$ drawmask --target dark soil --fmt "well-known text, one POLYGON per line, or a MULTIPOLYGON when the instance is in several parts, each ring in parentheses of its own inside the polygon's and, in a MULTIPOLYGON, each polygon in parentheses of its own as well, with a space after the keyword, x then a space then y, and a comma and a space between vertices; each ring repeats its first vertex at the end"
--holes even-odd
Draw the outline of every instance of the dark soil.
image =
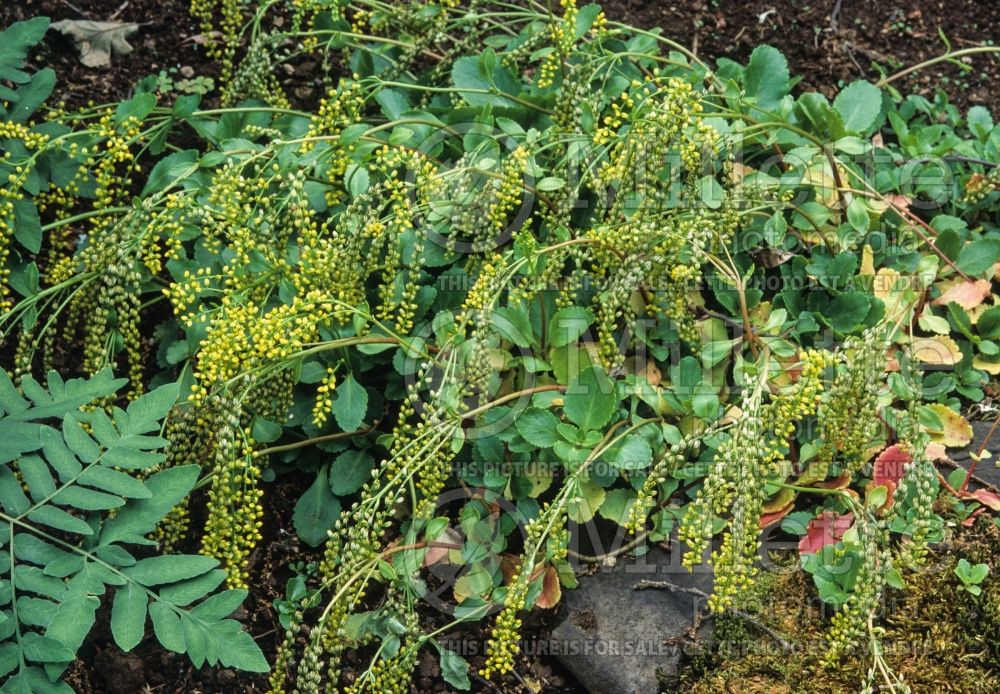
MULTIPOLYGON (((748 2, 737 0, 693 0, 689 2, 651 2, 647 0, 605 0, 602 4, 609 18, 647 28, 662 27, 664 35, 694 49, 697 55, 710 63, 720 56, 745 62, 756 45, 767 43, 780 49, 788 58, 791 74, 803 76, 797 89, 819 91, 831 96, 841 86, 860 78, 879 79, 878 64, 888 75, 946 52, 938 32, 942 32, 955 50, 1000 41, 1000 2, 973 0, 908 0, 904 2, 877 0, 790 0, 766 2, 748 2)), ((1000 114, 1000 54, 967 56, 963 61, 973 69, 967 73, 954 65, 940 63, 893 83, 902 93, 918 93, 931 98, 937 89, 946 90, 953 102, 964 108, 979 103, 1000 114)))
MULTIPOLYGON (((736 0, 693 0, 689 2, 654 2, 647 0, 606 0, 602 3, 609 17, 645 28, 661 28, 665 35, 694 49, 701 58, 711 61, 721 56, 745 62, 756 45, 767 42, 786 53, 792 74, 803 77, 798 89, 820 91, 830 95, 840 86, 860 78, 879 78, 878 64, 887 74, 941 55, 945 50, 939 30, 956 50, 1000 41, 1000 3, 975 0, 910 0, 906 2, 869 0, 794 0, 766 2, 743 2, 736 0)), ((54 67, 61 78, 56 96, 72 107, 91 101, 101 104, 128 96, 136 80, 171 68, 198 76, 214 76, 217 71, 200 48, 200 30, 187 12, 188 0, 8 0, 0 5, 0 27, 31 16, 46 15, 54 19, 114 20, 140 23, 140 31, 130 39, 135 50, 106 69, 89 69, 79 63, 74 46, 53 32, 44 50, 36 56, 36 62, 54 67)), ((990 54, 965 57, 968 73, 955 65, 939 64, 893 83, 904 93, 913 92, 931 96, 941 88, 962 108, 981 103, 1000 114, 1000 56, 990 54)))
POLYGON ((139 24, 139 31, 128 38, 134 50, 126 56, 113 56, 111 66, 104 68, 88 68, 80 63, 78 53, 72 42, 55 31, 50 31, 42 49, 35 52, 34 63, 54 68, 59 79, 53 101, 64 101, 67 107, 74 108, 92 102, 96 104, 111 103, 130 95, 136 81, 174 67, 178 79, 182 78, 181 72, 212 77, 217 72, 199 46, 200 31, 188 12, 187 0, 6 0, 0 3, 0 26, 35 16, 49 16, 53 21, 83 19, 98 21, 114 21, 139 24))

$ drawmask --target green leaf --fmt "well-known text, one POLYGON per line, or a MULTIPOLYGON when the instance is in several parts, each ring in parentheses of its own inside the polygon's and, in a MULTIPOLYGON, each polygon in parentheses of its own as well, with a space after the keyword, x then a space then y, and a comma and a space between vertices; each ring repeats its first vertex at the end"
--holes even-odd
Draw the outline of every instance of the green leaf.
POLYGON ((575 306, 559 309, 549 320, 547 329, 548 341, 552 346, 561 347, 576 342, 593 322, 595 318, 593 312, 587 308, 575 306))
POLYGON ((111 614, 111 631, 117 645, 124 651, 129 651, 140 643, 144 634, 148 602, 148 596, 146 592, 134 583, 130 583, 116 591, 111 614))
POLYGON ((867 135, 874 131, 882 111, 882 94, 879 88, 864 80, 857 80, 849 85, 840 92, 834 100, 834 108, 840 116, 847 131, 858 135, 867 135))
POLYGON ((328 530, 332 529, 340 514, 341 508, 339 499, 333 495, 328 482, 328 470, 325 465, 317 475, 315 480, 308 490, 301 496, 294 507, 293 516, 293 523, 297 532, 304 542, 314 547, 318 546, 326 540, 328 530))
POLYGON ((722 206, 725 196, 725 192, 713 174, 702 176, 698 181, 699 195, 702 203, 710 209, 718 209, 722 206))
MULTIPOLYGON (((0 677, 4 677, 17 667, 19 663, 19 650, 16 644, 12 642, 7 642, 0 645, 0 677)), ((0 35, 1 40, 3 35, 0 35)))
POLYGON ((192 173, 198 170, 198 163, 199 151, 195 149, 174 152, 159 160, 150 172, 139 197, 144 198, 152 194, 164 191, 178 181, 186 173, 192 173))
POLYGON ((626 489, 617 488, 607 491, 605 499, 599 510, 599 514, 603 517, 622 526, 628 521, 631 508, 636 499, 636 495, 634 491, 626 489))
POLYGON ((31 506, 31 502, 22 490, 20 482, 10 467, 6 465, 0 465, 0 505, 9 514, 18 516, 28 511, 31 506))
POLYGON ((848 204, 847 215, 848 221, 852 228, 862 234, 866 234, 868 231, 869 219, 867 207, 861 198, 856 197, 848 204))
POLYGON ((587 480, 579 482, 578 487, 579 494, 571 497, 566 506, 568 517, 576 523, 585 523, 591 520, 605 500, 606 493, 605 489, 587 480))
POLYGON ((74 593, 69 595, 60 603, 51 620, 46 626, 45 636, 56 640, 74 655, 79 648, 94 624, 97 609, 100 605, 99 599, 94 596, 81 593, 74 593))
POLYGON ((982 142, 986 142, 994 128, 994 123, 990 112, 987 108, 977 105, 970 108, 967 115, 967 123, 969 128, 976 137, 982 142))
MULTIPOLYGON (((25 21, 17 22, 0 32, 0 80, 21 84, 28 80, 28 75, 20 70, 27 58, 29 50, 40 42, 49 26, 50 20, 46 17, 36 17, 25 21)), ((8 100, 12 97, 0 94, 0 98, 8 100)))
POLYGON ((152 475, 144 483, 151 496, 146 499, 131 501, 111 519, 104 524, 101 533, 101 544, 122 541, 134 542, 153 530, 172 508, 185 498, 197 481, 200 470, 199 465, 186 465, 166 469, 152 475))
POLYGON ((790 77, 787 62, 782 53, 775 48, 765 44, 761 44, 756 47, 752 53, 744 75, 744 86, 747 96, 756 99, 756 103, 765 110, 773 110, 784 96, 788 93, 790 77))
POLYGON ((550 176, 544 178, 537 182, 536 187, 535 185, 536 190, 544 192, 558 190, 562 188, 566 185, 566 181, 564 179, 557 177, 550 176))
POLYGON ((173 652, 182 653, 186 652, 186 646, 180 618, 169 605, 159 602, 154 602, 149 605, 149 613, 157 639, 163 647, 173 652))
POLYGON ((58 640, 42 636, 34 632, 28 631, 21 638, 22 652, 27 660, 46 663, 62 663, 71 661, 76 654, 71 651, 58 640))
POLYGON ((494 61, 492 65, 482 56, 465 56, 456 60, 452 68, 452 79, 463 99, 472 106, 488 106, 515 108, 517 103, 501 95, 501 93, 516 95, 519 90, 519 83, 508 71, 494 61), (484 91, 492 93, 480 93, 484 91))
POLYGON ((226 579, 227 573, 224 569, 215 569, 197 577, 165 586, 159 588, 159 598, 177 606, 185 606, 215 590, 226 579))
POLYGON ((95 465, 85 469, 79 478, 79 482, 95 488, 99 488, 124 497, 140 499, 152 497, 151 493, 141 481, 123 472, 113 469, 95 465))
POLYGON ((93 535, 93 528, 83 520, 63 510, 51 505, 46 505, 32 511, 26 517, 33 523, 39 523, 66 532, 85 535, 93 535))
POLYGON ((19 459, 18 466, 23 482, 27 487, 33 501, 39 503, 55 494, 57 488, 48 467, 42 459, 34 455, 28 455, 19 459))
POLYGON ((518 415, 515 421, 515 427, 522 438, 532 445, 541 448, 548 448, 555 444, 560 438, 556 428, 559 422, 556 416, 550 412, 539 408, 531 407, 518 415))
POLYGON ((16 90, 9 112, 9 119, 16 123, 26 123, 42 103, 46 101, 52 93, 56 82, 56 72, 50 68, 44 68, 33 75, 30 81, 16 90))
POLYGON ((33 253, 37 253, 41 249, 42 231, 40 217, 34 202, 22 199, 13 201, 13 232, 16 239, 24 248, 33 253))
POLYGON ((615 409, 617 401, 614 385, 608 378, 601 367, 593 366, 584 369, 571 379, 564 398, 564 411, 569 419, 583 429, 589 430, 602 428, 610 419, 615 409))
POLYGON ((526 311, 520 308, 510 307, 502 307, 495 310, 491 319, 492 324, 500 335, 522 348, 530 348, 534 342, 534 337, 531 323, 526 311))
POLYGON ((992 268, 995 263, 1000 259, 1000 239, 987 239, 983 238, 974 241, 962 247, 957 259, 956 264, 960 270, 969 275, 979 275, 992 268))
POLYGON ((161 555, 140 560, 135 565, 121 569, 123 574, 144 586, 153 586, 175 582, 199 576, 216 567, 219 563, 215 558, 198 555, 161 555))
POLYGON ((69 449, 84 463, 94 463, 98 461, 101 455, 101 449, 90 437, 79 422, 70 415, 66 415, 63 420, 63 434, 64 440, 69 449))
POLYGON ((220 592, 204 600, 190 612, 192 616, 205 620, 216 621, 230 617, 233 613, 242 603, 247 595, 247 591, 242 589, 233 589, 220 592))
POLYGON ((329 485, 332 492, 338 495, 348 495, 357 491, 372 478, 372 470, 375 463, 373 457, 367 452, 363 450, 352 449, 340 453, 331 465, 329 473, 329 485))
POLYGON ((865 293, 858 291, 853 292, 846 292, 837 296, 831 301, 822 315, 826 322, 835 330, 845 333, 852 331, 864 321, 870 307, 870 299, 865 293))
POLYGON ((346 432, 357 431, 364 420, 368 404, 368 393, 354 378, 352 374, 348 374, 344 381, 339 384, 335 391, 338 397, 332 404, 332 411, 340 428, 346 432))
POLYGON ((604 456, 606 461, 611 465, 619 469, 636 470, 647 468, 652 461, 652 449, 644 437, 637 433, 632 433, 626 435, 620 440, 606 450, 604 456))
POLYGON ((269 672, 271 668, 259 647, 248 632, 240 630, 229 634, 225 641, 225 648, 221 650, 219 659, 222 665, 239 669, 248 672, 264 673, 269 672))
POLYGON ((90 511, 108 510, 119 507, 125 504, 125 500, 118 496, 81 487, 68 487, 62 489, 53 499, 54 504, 67 505, 81 510, 90 511))
POLYGON ((1000 338, 1000 307, 991 307, 985 311, 980 315, 976 325, 977 331, 982 338, 989 340, 1000 338))
POLYGON ((983 563, 972 566, 969 575, 970 580, 974 583, 980 583, 985 579, 989 572, 989 566, 983 563))
POLYGON ((463 658, 455 652, 443 647, 438 646, 439 654, 439 664, 442 677, 446 683, 460 690, 467 691, 472 687, 468 676, 469 668, 469 663, 463 658))
POLYGON ((711 384, 702 382, 697 384, 694 388, 692 403, 692 412, 697 416, 706 420, 714 420, 719 414, 720 404, 718 394, 715 389, 711 384))
POLYGON ((131 434, 144 433, 155 430, 159 430, 159 422, 167 416, 178 397, 180 384, 175 382, 160 387, 143 395, 127 406, 128 425, 122 429, 122 434, 131 434))

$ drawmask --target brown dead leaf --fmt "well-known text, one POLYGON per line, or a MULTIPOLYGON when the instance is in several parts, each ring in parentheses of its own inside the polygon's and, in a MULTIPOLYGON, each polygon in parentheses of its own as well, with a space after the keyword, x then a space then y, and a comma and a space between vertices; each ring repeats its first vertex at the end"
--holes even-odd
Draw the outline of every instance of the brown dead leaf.
POLYGON ((931 303, 935 305, 946 305, 953 301, 966 310, 970 310, 980 305, 991 294, 991 283, 987 280, 977 280, 975 281, 959 281, 949 287, 937 298, 931 303))

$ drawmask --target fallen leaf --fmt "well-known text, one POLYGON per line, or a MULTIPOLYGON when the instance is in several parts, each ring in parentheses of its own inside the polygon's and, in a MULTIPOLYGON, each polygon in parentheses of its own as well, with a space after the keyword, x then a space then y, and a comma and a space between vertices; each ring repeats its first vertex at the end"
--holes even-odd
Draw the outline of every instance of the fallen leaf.
POLYGON ((545 571, 543 578, 543 583, 542 590, 536 602, 536 606, 545 609, 553 608, 559 601, 561 597, 561 589, 557 571, 551 564, 545 571))
POLYGON ((975 500, 995 511, 1000 511, 1000 495, 985 489, 979 489, 964 495, 964 498, 975 500))
POLYGON ((88 67, 104 67, 110 65, 112 55, 125 55, 132 52, 132 46, 126 41, 127 37, 138 31, 139 25, 135 23, 91 21, 92 20, 63 20, 53 23, 51 27, 73 39, 80 53, 80 62, 88 67))
POLYGON ((972 439, 972 427, 962 416, 944 404, 936 403, 927 406, 941 420, 943 429, 929 432, 933 441, 943 444, 948 447, 962 447, 968 445, 972 439))
POLYGON ((873 468, 873 480, 876 485, 882 485, 889 481, 895 486, 905 474, 905 466, 912 462, 912 457, 902 445, 896 444, 887 448, 876 458, 873 468))
POLYGON ((809 554, 817 552, 825 546, 837 543, 853 524, 854 516, 850 512, 843 515, 839 515, 831 511, 827 511, 808 522, 806 535, 801 538, 798 545, 800 554, 809 554))
POLYGON ((911 350, 914 359, 924 363, 938 365, 955 365, 962 361, 962 354, 959 347, 952 338, 944 335, 939 335, 932 337, 922 337, 913 339, 911 343, 911 350))
POLYGON ((970 310, 980 305, 991 294, 991 283, 987 280, 978 280, 974 281, 960 281, 947 288, 941 295, 932 302, 933 305, 945 305, 954 302, 966 310, 970 310))

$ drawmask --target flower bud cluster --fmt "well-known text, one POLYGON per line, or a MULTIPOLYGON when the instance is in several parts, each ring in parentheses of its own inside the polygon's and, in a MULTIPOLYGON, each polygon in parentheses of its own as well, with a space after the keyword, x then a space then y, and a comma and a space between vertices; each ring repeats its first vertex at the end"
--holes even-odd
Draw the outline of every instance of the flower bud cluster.
POLYGON ((868 329, 861 338, 850 338, 840 352, 842 363, 827 396, 819 406, 820 439, 823 443, 818 460, 828 464, 841 459, 850 471, 856 471, 867 462, 869 448, 880 427, 878 407, 879 395, 884 385, 883 374, 885 367, 887 346, 880 332, 875 329, 868 329))

